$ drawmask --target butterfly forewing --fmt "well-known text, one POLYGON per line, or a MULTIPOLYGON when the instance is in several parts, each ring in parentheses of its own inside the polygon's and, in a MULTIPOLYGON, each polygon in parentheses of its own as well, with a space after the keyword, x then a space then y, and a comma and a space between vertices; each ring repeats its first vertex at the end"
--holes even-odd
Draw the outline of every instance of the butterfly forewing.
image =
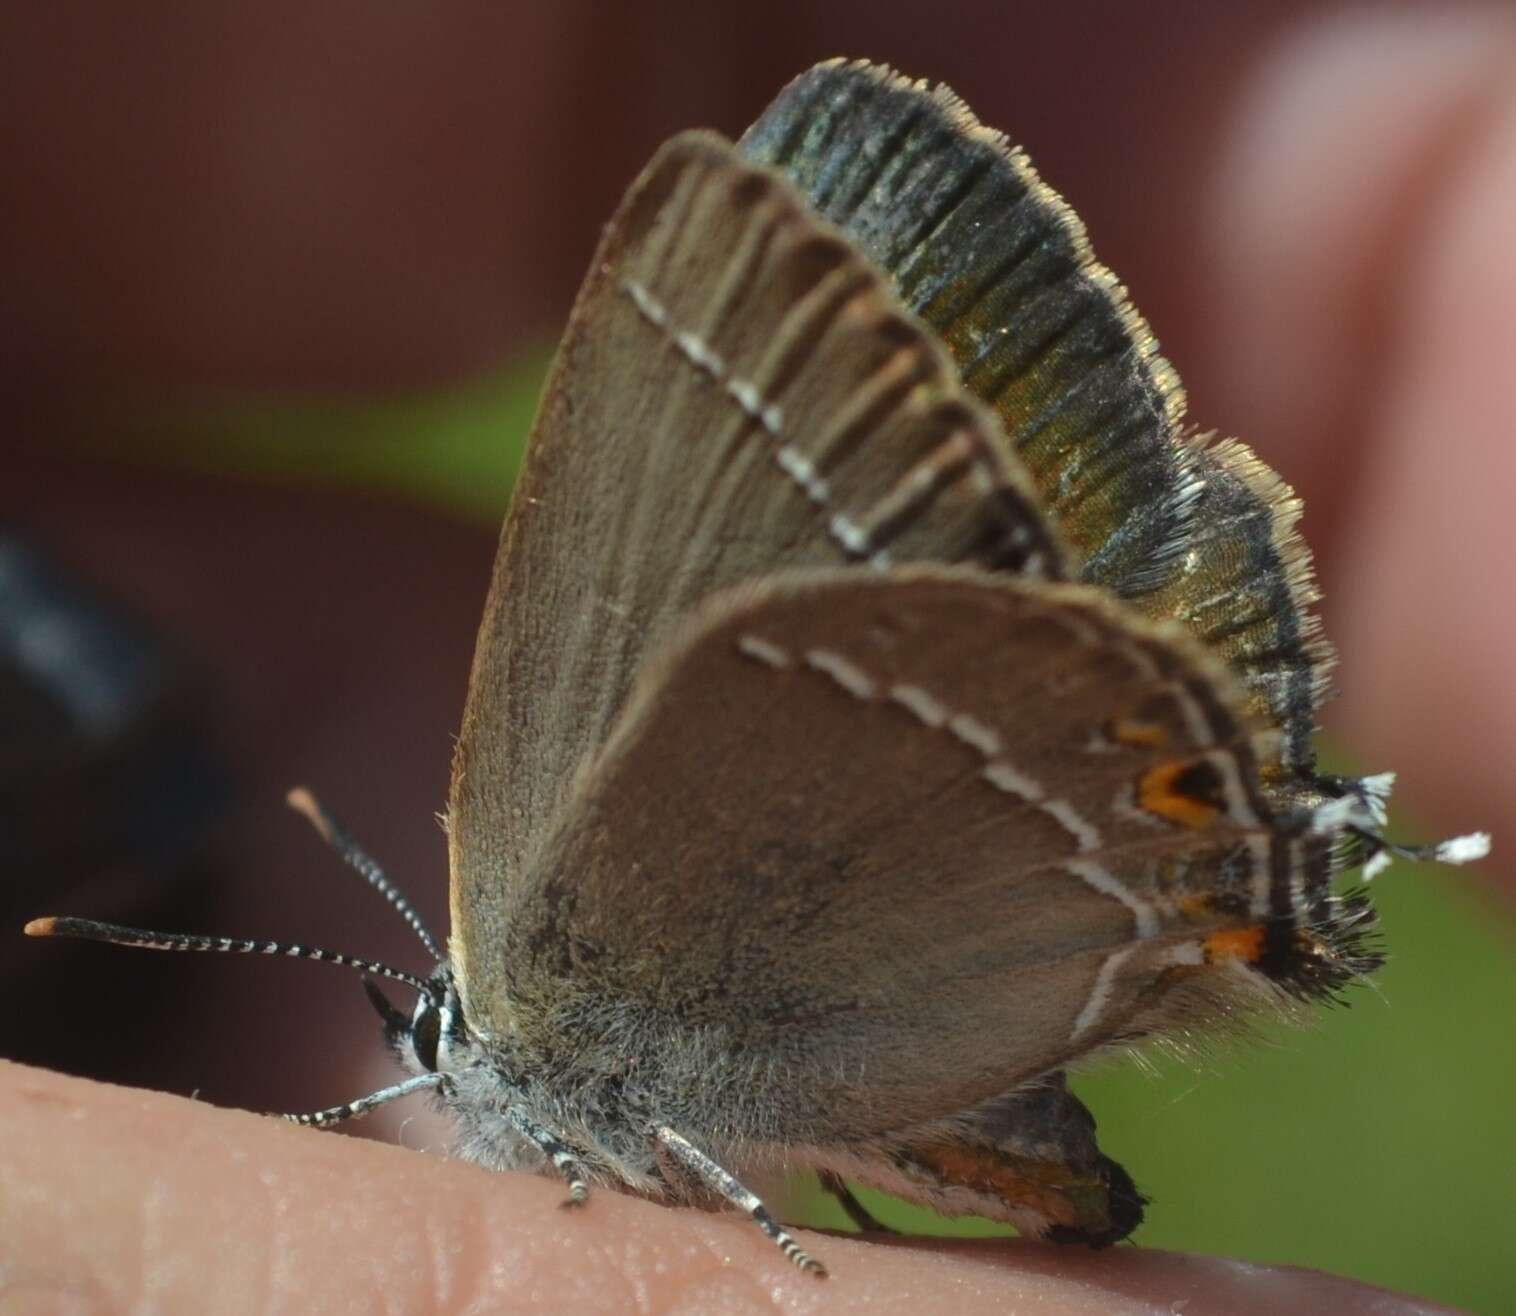
POLYGON ((738 143, 748 157, 785 171, 818 213, 846 233, 887 275, 903 303, 933 328, 953 355, 969 388, 991 404, 1038 482, 1051 513, 1086 557, 1086 577, 1124 593, 1141 587, 1182 536, 1190 514, 1184 493, 1190 454, 1173 441, 1185 402, 1176 376, 1113 276, 1094 260, 1080 220, 1000 133, 984 128, 956 96, 867 64, 833 61, 804 73, 781 93, 738 143))
POLYGON ((529 867, 538 842, 565 806, 572 773, 601 745, 649 648, 688 610, 713 591, 756 574, 796 566, 846 566, 869 573, 909 561, 967 562, 1054 579, 1068 570, 1068 556, 1038 510, 1033 485, 990 413, 960 387, 949 356, 901 307, 868 262, 808 211, 790 185, 708 134, 687 134, 668 144, 634 186, 607 230, 561 347, 505 529, 478 646, 449 803, 455 953, 466 962, 469 997, 478 1011, 497 994, 499 971, 473 948, 499 944, 502 891, 529 867))
POLYGON ((1186 895, 1215 896, 1213 857, 1239 846, 1269 848, 1273 823, 1255 780, 1255 748, 1227 674, 1182 634, 1134 618, 1098 591, 959 568, 913 567, 892 573, 792 572, 711 599, 681 636, 649 663, 605 750, 576 782, 576 799, 505 902, 504 972, 510 997, 532 1018, 616 1019, 633 1054, 676 1057, 704 1038, 699 1089, 730 1106, 701 1112, 716 1127, 743 1121, 743 1089, 757 1095, 765 1074, 784 1072, 787 1091, 753 1103, 777 1124, 742 1133, 792 1140, 802 1128, 839 1137, 943 1115, 1003 1093, 1110 1038, 1146 1031, 1172 985, 1205 960, 1204 936, 1239 920, 1211 903, 1187 908, 1186 895), (1193 767, 1209 777, 1207 799, 1187 800, 1175 782, 1193 767), (1192 894, 1184 877, 1191 859, 1204 878, 1192 894))

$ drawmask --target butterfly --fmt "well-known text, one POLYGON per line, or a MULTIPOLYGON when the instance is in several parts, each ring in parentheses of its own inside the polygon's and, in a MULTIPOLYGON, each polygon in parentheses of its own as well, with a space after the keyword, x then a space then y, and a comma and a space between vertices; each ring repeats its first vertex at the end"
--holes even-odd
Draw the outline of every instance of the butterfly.
POLYGON ((596 1185, 745 1213, 801 1268, 825 1273, 743 1181, 781 1165, 814 1170, 861 1226, 875 1224, 849 1185, 862 1183, 945 1213, 985 1216, 1056 1241, 1109 1245, 1138 1226, 1145 1201, 1126 1171, 1098 1149, 1093 1118, 1065 1084, 1068 1067, 1128 1044, 1230 1028, 1253 1012, 1331 997, 1380 964, 1367 895, 1335 890, 1339 873, 1404 855, 1463 862, 1487 851, 1482 833, 1418 848, 1382 836, 1390 778, 1324 775, 1311 743, 1332 657, 1311 610, 1317 595, 1292 493, 1243 443, 1194 437, 1178 379, 1068 206, 954 95, 864 63, 830 62, 793 81, 737 144, 701 131, 672 138, 632 185, 604 233, 559 348, 501 540, 471 676, 447 808, 452 930, 444 952, 386 876, 306 794, 293 800, 413 925, 438 963, 428 977, 308 947, 38 919, 28 929, 167 948, 299 954, 358 966, 409 1079, 300 1121, 326 1125, 413 1092, 430 1092, 455 1119, 460 1154, 488 1166, 560 1175, 576 1204, 596 1185), (415 989, 409 1014, 389 1002, 375 976, 415 989))

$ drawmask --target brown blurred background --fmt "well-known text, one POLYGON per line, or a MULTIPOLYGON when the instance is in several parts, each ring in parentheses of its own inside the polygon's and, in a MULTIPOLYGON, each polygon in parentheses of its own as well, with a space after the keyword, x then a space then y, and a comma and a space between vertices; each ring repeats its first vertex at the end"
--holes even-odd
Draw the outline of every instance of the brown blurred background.
MULTIPOLYGON (((505 482, 452 501, 365 479, 371 430, 284 441, 269 461, 207 419, 311 401, 406 407, 533 361, 555 333, 618 195, 664 137, 692 125, 737 135, 788 78, 831 54, 864 55, 953 86, 986 122, 1006 129, 1080 212, 1186 379, 1194 422, 1245 436, 1305 494, 1345 691, 1330 726, 1368 769, 1399 768, 1403 802, 1436 833, 1490 827, 1498 856, 1464 886, 1500 877, 1501 832, 1516 836, 1516 691, 1512 687, 1511 367, 1516 361, 1516 38, 1507 6, 1072 1, 1050 8, 997 3, 766 5, 160 3, 146 8, 67 0, 0 12, 0 396, 6 407, 0 522, 150 628, 179 656, 198 749, 227 773, 224 797, 188 802, 158 848, 33 869, 12 888, 20 914, 102 912, 248 935, 296 938, 420 966, 419 949, 279 802, 290 784, 310 784, 445 926, 440 807, 495 530, 457 507, 505 504, 505 482)), ((329 970, 23 943, 0 935, 4 981, 25 983, 26 1017, 0 1030, 7 1054, 256 1108, 307 1108, 348 1098, 386 1070, 361 993, 329 970)), ((424 433, 405 460, 426 466, 424 433)))

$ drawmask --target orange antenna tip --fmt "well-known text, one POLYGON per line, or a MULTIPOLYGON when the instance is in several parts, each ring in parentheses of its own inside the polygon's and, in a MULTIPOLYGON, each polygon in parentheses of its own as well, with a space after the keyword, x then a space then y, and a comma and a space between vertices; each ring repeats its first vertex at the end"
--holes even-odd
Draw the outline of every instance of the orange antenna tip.
POLYGON ((295 787, 286 794, 286 802, 291 808, 305 817, 325 840, 330 844, 332 837, 332 827, 330 821, 310 791, 304 787, 295 787))
POLYGON ((33 937, 45 937, 54 935, 57 919, 51 916, 30 920, 23 929, 25 935, 33 937))

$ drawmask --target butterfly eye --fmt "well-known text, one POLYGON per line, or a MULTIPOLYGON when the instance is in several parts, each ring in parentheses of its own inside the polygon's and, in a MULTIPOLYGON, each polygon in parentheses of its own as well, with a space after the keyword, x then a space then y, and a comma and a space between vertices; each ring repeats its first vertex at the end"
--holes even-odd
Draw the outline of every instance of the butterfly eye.
POLYGON ((417 1058, 426 1070, 435 1072, 437 1068, 441 1021, 441 1014, 435 1003, 423 997, 418 1003, 410 1025, 410 1038, 417 1058))

